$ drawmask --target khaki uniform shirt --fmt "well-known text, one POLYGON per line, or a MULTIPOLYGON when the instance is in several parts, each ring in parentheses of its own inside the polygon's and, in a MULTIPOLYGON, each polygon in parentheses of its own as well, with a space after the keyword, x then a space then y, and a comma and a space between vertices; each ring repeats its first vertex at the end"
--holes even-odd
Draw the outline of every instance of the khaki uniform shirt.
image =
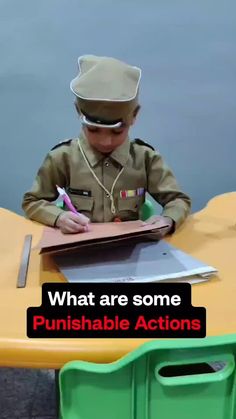
POLYGON ((39 170, 31 190, 25 193, 22 206, 28 217, 44 224, 54 226, 58 217, 64 210, 57 207, 54 202, 58 197, 56 185, 65 188, 76 209, 90 218, 91 222, 112 222, 116 216, 123 221, 139 219, 141 207, 145 200, 146 190, 163 208, 162 215, 173 219, 177 228, 188 215, 190 208, 190 198, 180 190, 175 178, 163 160, 160 154, 152 149, 147 145, 141 145, 127 140, 108 156, 104 156, 90 146, 83 132, 79 138, 67 141, 58 145, 49 152, 39 170), (111 200, 95 178, 92 171, 109 192, 115 180, 122 168, 124 168, 115 185, 113 193, 116 214, 111 213, 111 200), (89 168, 79 148, 79 140, 89 164, 89 168))

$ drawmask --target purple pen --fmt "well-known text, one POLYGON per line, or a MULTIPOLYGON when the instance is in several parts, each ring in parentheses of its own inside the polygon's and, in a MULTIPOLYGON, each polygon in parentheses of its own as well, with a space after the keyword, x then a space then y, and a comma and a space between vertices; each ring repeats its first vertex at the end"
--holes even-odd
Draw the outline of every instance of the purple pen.
POLYGON ((62 188, 57 185, 56 186, 57 190, 59 194, 62 198, 64 202, 70 211, 71 211, 76 214, 78 214, 77 210, 76 210, 71 201, 69 197, 63 188, 62 188))
MULTIPOLYGON (((56 186, 57 190, 59 194, 62 198, 65 204, 70 211, 78 215, 79 213, 75 208, 72 203, 70 198, 66 192, 65 192, 64 188, 62 188, 57 185, 56 186)), ((88 230, 88 226, 83 226, 86 227, 87 227, 87 231, 88 230)), ((81 216, 83 215, 81 214, 80 214, 81 216)))

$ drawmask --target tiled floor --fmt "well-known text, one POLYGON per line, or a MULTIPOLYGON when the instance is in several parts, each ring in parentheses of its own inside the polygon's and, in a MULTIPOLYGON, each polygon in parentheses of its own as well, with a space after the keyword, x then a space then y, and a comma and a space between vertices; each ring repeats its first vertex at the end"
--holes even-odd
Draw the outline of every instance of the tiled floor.
POLYGON ((0 368, 0 419, 57 419, 56 410, 56 395, 54 376, 54 371, 50 370, 37 370, 0 368))

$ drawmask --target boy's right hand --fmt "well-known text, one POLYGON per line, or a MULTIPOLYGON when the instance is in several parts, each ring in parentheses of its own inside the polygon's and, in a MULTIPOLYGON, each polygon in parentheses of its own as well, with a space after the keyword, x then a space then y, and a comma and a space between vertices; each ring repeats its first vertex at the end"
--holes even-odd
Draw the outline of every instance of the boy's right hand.
POLYGON ((58 218, 56 222, 56 226, 60 229, 62 233, 68 234, 84 232, 88 231, 88 225, 90 221, 85 215, 81 214, 74 214, 73 212, 65 211, 65 212, 61 214, 58 218))

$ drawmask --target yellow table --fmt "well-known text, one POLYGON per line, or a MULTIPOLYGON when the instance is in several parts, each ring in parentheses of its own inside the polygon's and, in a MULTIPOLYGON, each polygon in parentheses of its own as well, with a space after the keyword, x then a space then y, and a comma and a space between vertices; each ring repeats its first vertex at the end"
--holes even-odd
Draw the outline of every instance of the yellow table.
MULTIPOLYGON (((5 209, 0 209, 0 229, 1 233, 0 252, 1 263, 0 292, 0 366, 40 368, 52 368, 57 369, 70 360, 78 359, 96 362, 112 362, 140 345, 145 340, 139 339, 30 339, 26 337, 26 311, 29 306, 37 306, 41 304, 41 283, 46 282, 56 282, 64 280, 48 257, 42 262, 38 250, 34 249, 31 254, 26 288, 17 289, 16 284, 24 238, 26 234, 33 234, 33 248, 38 242, 42 233, 43 226, 32 222, 5 209)), ((191 216, 181 229, 167 240, 172 244, 205 262, 216 267, 219 271, 218 277, 206 283, 194 285, 192 289, 192 304, 196 306, 205 306, 207 310, 207 336, 230 334, 236 333, 236 305, 235 301, 236 289, 236 191, 216 197, 208 203, 205 209, 191 216)))

